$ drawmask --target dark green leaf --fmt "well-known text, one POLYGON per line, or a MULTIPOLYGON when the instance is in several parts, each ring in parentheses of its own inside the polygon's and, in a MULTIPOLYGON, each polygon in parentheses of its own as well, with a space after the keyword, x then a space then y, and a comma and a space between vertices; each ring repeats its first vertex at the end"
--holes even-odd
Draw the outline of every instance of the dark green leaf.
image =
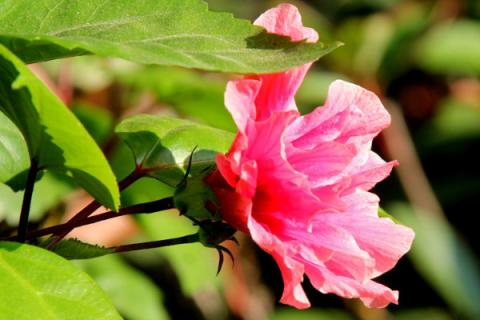
POLYGON ((233 139, 233 134, 228 132, 176 118, 145 115, 141 115, 126 119, 116 127, 116 132, 131 149, 134 155, 136 164, 144 169, 149 169, 149 175, 175 187, 182 179, 192 151, 196 149, 192 157, 192 173, 197 173, 215 164, 215 153, 227 151, 233 139))
POLYGON ((268 34, 261 28, 254 26, 248 21, 234 18, 231 14, 213 12, 209 11, 205 2, 197 0, 172 1, 168 0, 151 0, 139 2, 124 0, 105 0, 101 2, 90 0, 71 0, 67 1, 49 0, 0 0, 0 42, 7 46, 27 62, 43 61, 57 58, 92 53, 104 56, 114 56, 141 63, 175 65, 211 70, 245 73, 256 73, 277 71, 315 60, 336 48, 338 44, 328 46, 321 43, 309 44, 302 42, 293 43, 286 38, 268 34))
POLYGON ((119 194, 116 180, 104 155, 81 124, 56 96, 51 93, 32 73, 27 66, 7 49, 0 44, 0 111, 10 118, 21 131, 26 141, 31 159, 35 159, 40 167, 66 173, 73 177, 75 181, 105 206, 115 209, 119 206, 119 194))
POLYGON ((55 246, 54 251, 57 254, 68 260, 73 260, 88 259, 103 256, 114 252, 112 250, 101 246, 89 244, 81 241, 77 239, 65 239, 60 242, 55 246))
POLYGON ((24 244, 5 242, 0 242, 0 306, 2 319, 29 320, 33 319, 37 320, 70 319, 74 320, 109 319, 121 319, 104 292, 98 287, 92 279, 69 262, 46 250, 24 244))

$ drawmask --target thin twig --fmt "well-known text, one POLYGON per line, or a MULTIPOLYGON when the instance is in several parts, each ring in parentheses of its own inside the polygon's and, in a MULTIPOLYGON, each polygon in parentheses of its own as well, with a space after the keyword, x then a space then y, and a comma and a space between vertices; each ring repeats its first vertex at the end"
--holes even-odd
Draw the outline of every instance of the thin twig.
MULTIPOLYGON (((50 250, 54 248, 68 233, 74 229, 79 222, 89 217, 94 211, 98 209, 101 205, 98 201, 93 201, 85 207, 68 221, 66 222, 70 227, 54 235, 48 240, 49 244, 46 248, 50 250)), ((119 183, 119 190, 122 191, 140 178, 144 176, 144 172, 142 170, 136 169, 119 183)))
MULTIPOLYGON (((131 214, 146 214, 170 209, 174 208, 173 198, 171 197, 166 198, 150 202, 143 203, 120 209, 119 212, 109 211, 97 215, 91 216, 77 222, 73 226, 70 221, 64 223, 33 231, 27 233, 26 239, 30 240, 39 237, 51 234, 63 233, 65 231, 83 226, 118 217, 131 214)), ((13 240, 17 239, 17 236, 13 236, 1 240, 13 240)))
POLYGON ((127 252, 140 250, 156 248, 175 245, 182 244, 198 242, 199 241, 199 237, 198 233, 184 236, 176 238, 162 240, 149 242, 138 243, 119 246, 110 248, 112 251, 117 253, 122 252, 127 252))

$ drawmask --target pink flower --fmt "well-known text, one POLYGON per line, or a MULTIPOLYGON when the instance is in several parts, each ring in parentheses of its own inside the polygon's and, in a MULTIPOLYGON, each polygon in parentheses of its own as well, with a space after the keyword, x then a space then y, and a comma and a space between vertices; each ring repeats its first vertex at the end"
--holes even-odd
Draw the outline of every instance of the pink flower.
MULTIPOLYGON (((398 303, 398 293, 372 280, 393 267, 410 248, 414 235, 412 229, 393 223, 390 219, 377 217, 379 197, 367 191, 389 175, 396 162, 385 162, 371 150, 372 139, 390 123, 390 117, 376 95, 360 87, 343 81, 331 83, 325 105, 304 116, 298 113, 293 97, 310 65, 308 64, 285 72, 256 76, 228 83, 225 95, 226 105, 237 125, 239 131, 229 153, 217 157, 217 170, 207 179, 219 199, 223 219, 236 228, 250 235, 261 248, 273 256, 281 271, 284 283, 284 291, 280 302, 304 309, 310 305, 301 284, 305 273, 316 289, 323 293, 333 293, 346 298, 360 298, 368 307, 384 307, 391 302, 398 303)), ((303 27, 299 13, 293 5, 283 4, 264 13, 256 22, 270 32, 288 36, 295 40, 317 41, 318 35, 314 30, 303 27)))

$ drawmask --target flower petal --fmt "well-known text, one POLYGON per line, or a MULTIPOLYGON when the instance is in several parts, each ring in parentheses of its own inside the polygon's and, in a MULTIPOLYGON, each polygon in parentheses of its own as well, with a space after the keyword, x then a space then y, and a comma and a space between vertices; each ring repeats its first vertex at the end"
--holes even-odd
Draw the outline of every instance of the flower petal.
POLYGON ((287 135, 292 143, 299 148, 310 148, 320 142, 336 140, 337 142, 354 144, 360 150, 364 144, 368 144, 379 132, 390 124, 390 117, 377 96, 373 93, 356 85, 340 80, 333 82, 330 86, 327 99, 324 106, 316 109, 311 113, 299 119, 290 127, 287 135))
POLYGON ((301 20, 301 16, 297 8, 290 4, 281 4, 276 7, 268 10, 259 17, 253 24, 264 27, 268 32, 289 37, 294 41, 298 41, 306 39, 310 42, 316 42, 318 39, 318 33, 313 29, 304 27, 301 20))
POLYGON ((252 217, 248 221, 248 228, 253 239, 262 249, 272 255, 279 267, 282 274, 284 285, 284 290, 280 301, 285 304, 291 305, 297 308, 302 309, 310 307, 310 303, 302 287, 301 283, 303 280, 304 268, 302 264, 289 257, 287 254, 288 249, 278 238, 252 217))
POLYGON ((364 302, 366 306, 374 308, 382 308, 386 306, 390 303, 398 304, 398 292, 371 280, 364 283, 356 281, 355 279, 337 275, 324 266, 307 264, 305 267, 305 271, 314 287, 322 293, 333 293, 346 298, 360 298, 364 302))
POLYGON ((225 105, 232 116, 240 132, 244 132, 249 119, 256 119, 255 99, 260 89, 261 82, 256 80, 240 80, 236 81, 228 81, 224 97, 225 99, 225 105))

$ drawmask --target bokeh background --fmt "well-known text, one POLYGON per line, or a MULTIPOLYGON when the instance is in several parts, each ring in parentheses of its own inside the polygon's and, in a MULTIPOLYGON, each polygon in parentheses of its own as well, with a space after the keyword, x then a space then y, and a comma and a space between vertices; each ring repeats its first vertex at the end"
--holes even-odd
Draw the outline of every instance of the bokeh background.
MULTIPOLYGON (((345 45, 317 62, 307 76, 297 96, 297 104, 303 113, 323 104, 329 83, 338 78, 352 81, 377 93, 392 115, 392 126, 376 139, 374 148, 386 159, 397 159, 401 164, 389 178, 374 189, 382 199, 381 206, 401 222, 414 228, 417 235, 413 249, 393 270, 381 277, 380 281, 400 291, 400 305, 380 310, 366 309, 360 302, 322 294, 314 290, 306 278, 305 287, 313 305, 311 309, 300 311, 277 304, 283 287, 279 271, 272 258, 260 250, 247 238, 240 235, 241 247, 231 247, 236 257, 234 266, 227 264, 219 276, 215 276, 217 259, 216 252, 196 244, 101 258, 79 263, 107 292, 125 319, 137 320, 178 319, 333 319, 480 319, 480 243, 479 228, 480 172, 479 168, 480 128, 480 0, 442 0, 434 1, 382 0, 292 1, 301 11, 305 25, 315 28, 324 42, 343 41, 345 45)), ((113 134, 114 125, 127 116, 140 113, 167 114, 191 119, 227 130, 235 131, 235 127, 223 104, 223 94, 226 82, 236 76, 176 68, 137 65, 119 60, 94 57, 81 57, 31 66, 36 73, 56 91, 82 121, 108 156, 119 178, 125 176, 133 166, 131 155, 113 134)), ((194 228, 175 212, 124 217, 78 230, 72 235, 95 243, 110 245, 133 241, 174 237, 188 233, 194 228)), ((31 223, 49 224, 77 211, 90 199, 68 181, 52 174, 45 174, 35 190, 31 223)), ((232 12, 235 16, 253 20, 261 13, 280 2, 259 0, 208 0, 212 10, 232 12)), ((146 179, 137 183, 122 194, 123 205, 159 199, 172 193, 170 188, 156 181, 146 179)), ((0 184, 0 228, 5 229, 15 224, 22 196, 0 184)))

